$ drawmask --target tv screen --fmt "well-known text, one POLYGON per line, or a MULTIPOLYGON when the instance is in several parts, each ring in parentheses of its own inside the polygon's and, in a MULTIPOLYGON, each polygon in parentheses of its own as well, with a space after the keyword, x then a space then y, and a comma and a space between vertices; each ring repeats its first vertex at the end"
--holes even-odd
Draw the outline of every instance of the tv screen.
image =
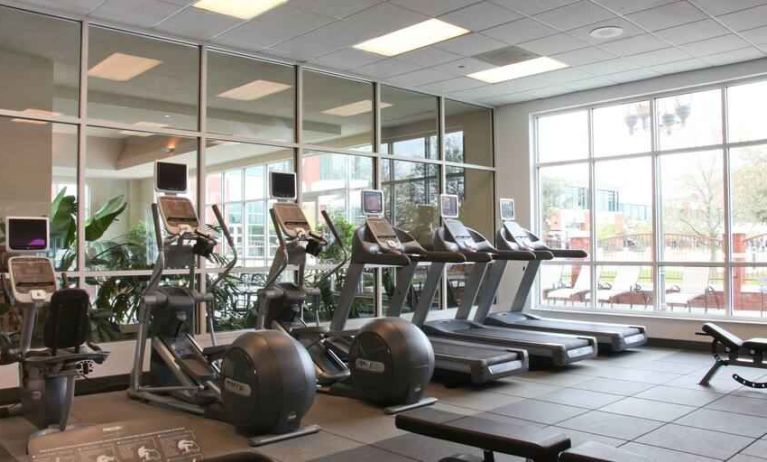
POLYGON ((459 207, 458 196, 454 195, 442 194, 440 197, 440 203, 441 213, 442 217, 447 218, 457 218, 459 215, 459 207))
POLYGON ((155 187, 158 192, 177 193, 184 193, 187 189, 187 165, 181 164, 162 162, 157 162, 155 172, 155 187))
POLYGON ((380 215, 383 211, 383 192, 378 190, 362 190, 362 205, 363 213, 367 215, 380 215))
POLYGON ((289 172, 271 172, 270 177, 270 181, 271 197, 274 199, 295 199, 296 195, 296 177, 295 173, 289 172))
POLYGON ((515 220, 515 204, 514 199, 500 199, 500 209, 501 219, 504 221, 511 221, 515 220))
POLYGON ((48 218, 34 218, 8 217, 6 221, 6 246, 9 251, 44 251, 48 249, 48 218))

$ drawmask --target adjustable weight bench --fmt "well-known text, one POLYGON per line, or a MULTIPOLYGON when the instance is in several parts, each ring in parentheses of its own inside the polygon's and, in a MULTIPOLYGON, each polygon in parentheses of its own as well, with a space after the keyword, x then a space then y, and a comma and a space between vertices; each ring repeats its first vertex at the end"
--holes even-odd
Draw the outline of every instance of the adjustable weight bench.
POLYGON ((397 415, 395 421, 397 428, 418 434, 478 448, 484 452, 482 457, 466 454, 460 454, 441 459, 441 462, 494 462, 494 452, 502 453, 525 458, 533 462, 555 462, 559 461, 580 462, 647 462, 645 458, 617 448, 590 442, 572 449, 570 439, 560 432, 545 428, 538 428, 499 422, 472 416, 468 416, 427 408, 397 415))
MULTIPOLYGON (((767 338, 752 338, 745 341, 723 328, 713 323, 705 323, 701 332, 695 334, 712 337, 711 350, 715 360, 714 364, 700 381, 700 385, 708 386, 711 380, 721 367, 733 365, 761 369, 767 369, 767 362, 765 362, 767 351, 767 338), (725 357, 720 354, 720 345, 723 349, 725 357)), ((732 374, 733 379, 745 386, 752 388, 767 389, 767 382, 759 382, 748 380, 737 374, 732 374)))

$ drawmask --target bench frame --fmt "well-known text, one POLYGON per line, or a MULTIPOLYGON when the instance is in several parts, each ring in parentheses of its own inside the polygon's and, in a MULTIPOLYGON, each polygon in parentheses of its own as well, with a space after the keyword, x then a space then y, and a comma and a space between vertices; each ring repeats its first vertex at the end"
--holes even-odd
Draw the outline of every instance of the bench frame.
MULTIPOLYGON (((711 380, 723 366, 739 366, 758 369, 767 369, 767 362, 765 362, 765 352, 758 350, 748 350, 747 355, 743 352, 748 348, 741 345, 748 342, 742 342, 740 347, 735 348, 728 345, 712 334, 707 332, 697 332, 696 335, 712 337, 711 352, 714 358, 714 363, 698 384, 705 386, 709 386, 711 380), (724 351, 725 357, 720 354, 720 345, 724 351)), ((733 374, 732 378, 739 383, 750 388, 761 389, 767 389, 767 382, 758 382, 749 380, 737 374, 733 374)))

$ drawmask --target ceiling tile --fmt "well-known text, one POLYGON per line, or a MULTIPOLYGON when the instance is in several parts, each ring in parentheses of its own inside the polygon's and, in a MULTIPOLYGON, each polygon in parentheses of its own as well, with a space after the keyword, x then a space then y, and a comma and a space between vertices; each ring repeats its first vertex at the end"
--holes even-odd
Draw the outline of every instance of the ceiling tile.
POLYGON ((578 66, 611 59, 617 57, 615 55, 595 47, 588 47, 551 56, 554 58, 571 66, 578 66))
POLYGON ((708 19, 692 23, 657 31, 655 35, 676 45, 678 45, 706 39, 722 35, 727 34, 728 30, 712 19, 708 19))
POLYGON ((389 58, 358 68, 357 71, 362 74, 381 78, 385 78, 414 71, 422 67, 412 63, 400 60, 397 58, 389 58))
POLYGON ((480 31, 521 18, 521 15, 510 10, 488 2, 481 2, 461 9, 439 17, 439 19, 468 29, 474 31, 480 31))
POLYGON ((421 13, 425 15, 435 17, 478 2, 480 0, 390 0, 391 2, 421 13))
POLYGON ((567 83, 567 85, 572 88, 577 90, 581 90, 590 88, 610 86, 615 84, 615 81, 609 78, 609 76, 593 76, 586 79, 579 80, 567 83))
POLYGON ((447 74, 457 76, 464 76, 468 74, 492 68, 496 66, 477 59, 469 58, 464 58, 457 60, 442 64, 432 67, 433 70, 447 74))
POLYGON ((552 9, 567 5, 573 3, 578 0, 509 0, 492 0, 492 2, 528 15, 533 15, 552 9))
POLYGON ((382 60, 382 56, 375 54, 352 48, 344 48, 320 57, 311 62, 332 68, 347 69, 352 69, 357 70, 357 68, 382 60))
POLYGON ((701 59, 713 65, 722 65, 745 61, 762 58, 766 55, 755 47, 747 47, 741 49, 728 51, 723 53, 719 53, 707 56, 701 59))
POLYGON ((462 56, 432 47, 425 47, 410 52, 399 55, 398 58, 403 61, 411 62, 422 67, 429 67, 447 62, 454 61, 460 58, 462 56))
POLYGON ((623 39, 644 33, 644 31, 630 22, 620 18, 615 18, 602 21, 568 31, 569 34, 586 41, 594 45, 599 45, 613 41, 623 39), (595 38, 590 35, 591 31, 600 27, 604 27, 606 26, 617 26, 623 28, 623 33, 618 37, 606 39, 599 38, 595 38))
POLYGON ((519 44, 521 48, 543 55, 549 56, 554 54, 563 53, 572 50, 588 46, 588 43, 572 37, 563 33, 519 44))
POLYGON ((701 57, 732 50, 735 50, 747 47, 749 44, 739 37, 733 34, 732 34, 687 44, 681 47, 686 51, 695 56, 701 57))
POLYGON ((656 38, 649 34, 646 34, 612 42, 603 44, 603 48, 618 55, 628 56, 649 51, 668 47, 668 44, 656 38))
POLYGON ((626 59, 617 58, 612 60, 598 62, 577 67, 578 69, 589 74, 598 76, 601 75, 606 75, 636 68, 640 66, 630 60, 626 59))
POLYGON ((335 19, 298 9, 289 4, 267 12, 242 25, 228 31, 215 37, 214 42, 250 49, 256 49, 265 48, 319 28, 335 21, 335 19))
POLYGON ((383 2, 385 0, 291 0, 289 5, 308 11, 327 16, 331 16, 337 18, 344 18, 368 8, 383 2))
POLYGON ((764 5, 724 15, 719 17, 726 25, 737 31, 747 30, 767 25, 767 5, 764 5))
POLYGON ((401 85, 409 87, 420 86, 429 83, 445 80, 445 74, 431 69, 422 69, 416 71, 389 78, 388 81, 396 85, 401 85))
POLYGON ((119 23, 142 27, 150 27, 160 22, 181 8, 179 5, 172 3, 156 0, 108 0, 93 11, 89 16, 100 19, 103 19, 119 23))
POLYGON ((684 60, 691 58, 690 54, 678 48, 672 47, 667 47, 669 48, 660 49, 644 53, 636 54, 622 59, 627 65, 632 63, 632 67, 643 67, 652 66, 660 64, 684 60))
POLYGON ((483 34, 512 45, 556 34, 557 30, 542 24, 534 20, 525 18, 503 25, 499 26, 483 31, 483 34))
POLYGON ((433 93, 441 94, 480 87, 486 84, 475 79, 464 77, 459 77, 457 78, 427 84, 420 87, 422 90, 433 93))
POLYGON ((562 30, 568 30, 606 19, 615 17, 615 15, 603 8, 586 0, 585 0, 535 15, 535 18, 545 23, 562 30))
POLYGON ((767 26, 757 28, 741 32, 742 36, 758 45, 762 45, 767 44, 767 26))
POLYGON ((195 8, 187 8, 179 13, 166 19, 155 26, 155 29, 181 36, 202 40, 207 40, 216 35, 238 24, 243 23, 241 19, 210 12, 195 8))
POLYGON ((641 68, 643 69, 638 69, 626 71, 614 74, 610 74, 608 77, 617 83, 622 83, 646 79, 659 76, 660 74, 653 70, 645 68, 641 68))
POLYGON ((506 43, 500 41, 478 33, 472 33, 433 45, 437 48, 465 56, 471 56, 504 47, 506 43))
POLYGON ((651 67, 653 70, 661 74, 669 74, 688 71, 694 69, 704 68, 710 65, 700 59, 693 58, 659 65, 651 67))
POLYGON ((695 5, 703 9, 708 13, 716 16, 760 5, 767 4, 767 0, 691 0, 695 5))
POLYGON ((654 31, 705 19, 708 17, 694 6, 686 1, 679 1, 673 3, 641 11, 628 15, 627 18, 636 22, 648 30, 654 31))
POLYGON ((595 2, 620 14, 626 14, 655 7, 672 2, 677 0, 594 0, 595 2))
POLYGON ((102 4, 105 0, 57 0, 53 1, 49 0, 23 0, 17 3, 33 5, 50 9, 80 15, 86 15, 102 4))

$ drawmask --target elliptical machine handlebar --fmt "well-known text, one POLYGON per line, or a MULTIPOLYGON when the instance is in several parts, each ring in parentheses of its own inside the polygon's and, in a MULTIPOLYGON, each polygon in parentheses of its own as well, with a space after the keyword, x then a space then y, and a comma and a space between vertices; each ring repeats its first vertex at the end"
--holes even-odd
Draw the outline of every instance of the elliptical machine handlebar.
POLYGON ((238 254, 234 240, 231 235, 230 231, 218 206, 215 203, 212 207, 214 214, 224 236, 232 252, 233 257, 230 261, 219 274, 218 276, 210 286, 208 290, 214 289, 231 271, 235 267, 238 260, 238 254))
POLYGON ((147 287, 144 292, 144 298, 146 303, 152 304, 152 302, 157 303, 153 296, 147 294, 155 293, 160 282, 165 265, 164 244, 162 233, 159 208, 157 203, 152 203, 151 208, 153 219, 156 244, 158 253, 153 272, 147 287), (150 297, 154 299, 149 300, 150 297))
POLYGON ((341 261, 330 270, 322 275, 318 282, 318 285, 337 272, 346 265, 349 260, 349 253, 345 246, 335 225, 327 211, 323 209, 321 212, 323 218, 335 239, 335 243, 339 246, 343 255, 341 261))

